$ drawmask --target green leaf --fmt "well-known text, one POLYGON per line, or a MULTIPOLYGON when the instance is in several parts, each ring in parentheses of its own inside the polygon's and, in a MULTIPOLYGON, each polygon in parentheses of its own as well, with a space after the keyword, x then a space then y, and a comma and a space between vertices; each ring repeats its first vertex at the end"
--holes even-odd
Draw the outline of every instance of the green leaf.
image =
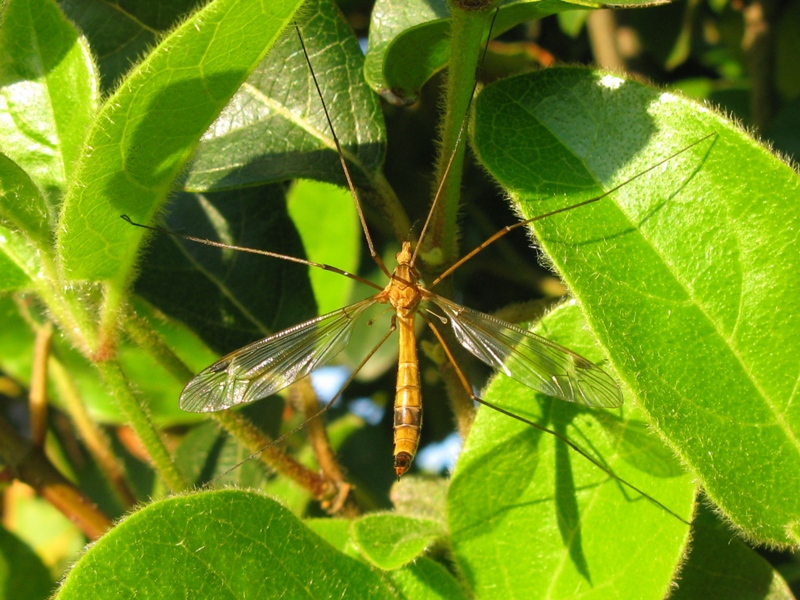
MULTIPOLYGON (((413 519, 394 514, 368 515, 352 523, 341 519, 308 519, 305 524, 335 547, 351 556, 364 558, 383 569, 392 569, 386 574, 406 598, 442 598, 451 599, 465 597, 464 591, 451 573, 439 563, 426 556, 418 556, 432 542, 442 538, 445 532, 443 525, 422 519, 413 519)), ((424 501, 424 497, 417 500, 424 501)))
POLYGON ((620 378, 645 413, 648 424, 664 437, 722 511, 751 538, 776 545, 794 542, 786 531, 800 513, 800 498, 793 483, 800 466, 800 413, 792 401, 797 385, 796 358, 800 352, 800 280, 793 265, 800 250, 796 233, 800 226, 800 209, 793 200, 800 190, 797 174, 731 123, 708 109, 671 94, 613 76, 582 69, 550 69, 541 73, 509 79, 487 88, 476 104, 475 145, 482 161, 518 204, 523 215, 534 216, 600 194, 707 136, 712 136, 623 187, 612 196, 593 205, 542 220, 534 225, 538 239, 575 295, 620 378))
MULTIPOLYGON (((481 407, 456 467, 448 499, 448 516, 455 558, 476 596, 536 596, 546 590, 549 597, 620 598, 664 598, 689 540, 689 525, 612 477, 554 437, 485 407, 481 407)), ((646 492, 683 519, 689 520, 694 504, 694 489, 690 476, 684 475, 669 451, 655 440, 643 447, 634 447, 626 437, 631 430, 642 432, 645 414, 628 399, 620 410, 587 409, 543 396, 499 374, 484 392, 484 399, 551 429, 573 441, 613 473, 646 492)), ((601 356, 574 303, 569 303, 550 313, 537 327, 536 332, 597 362, 601 356)))
POLYGON ((457 599, 465 597, 464 591, 451 573, 439 563, 426 556, 415 556, 422 550, 417 542, 426 539, 430 541, 442 536, 444 528, 423 520, 416 521, 392 515, 369 515, 353 523, 340 519, 309 519, 303 522, 339 550, 355 557, 363 556, 358 550, 365 551, 365 558, 371 562, 376 558, 382 561, 388 559, 392 569, 387 575, 405 598, 431 598, 457 599), (422 533, 421 538, 414 535, 404 540, 402 536, 408 532, 422 533), (403 554, 412 562, 401 567, 403 554), (368 544, 370 548, 366 549, 364 544, 368 544))
POLYGON ((339 552, 309 530, 287 510, 274 501, 257 493, 228 490, 189 495, 156 502, 131 515, 92 546, 70 571, 56 597, 60 600, 91 597, 105 598, 247 597, 259 598, 280 597, 330 598, 346 596, 353 591, 370 598, 394 597, 381 577, 362 563, 339 552))
POLYGON ((120 214, 128 214, 138 222, 149 222, 160 209, 177 175, 189 157, 198 140, 291 20, 300 0, 282 0, 265 4, 239 0, 215 0, 190 17, 168 36, 129 75, 101 108, 88 137, 86 147, 65 199, 59 225, 59 249, 65 274, 72 279, 114 279, 120 284, 129 279, 144 233, 120 220, 120 214))
POLYGON ((4 528, 0 528, 0 590, 0 598, 11 600, 16 599, 35 600, 48 598, 53 585, 50 575, 46 567, 31 547, 4 528))
POLYGON ((303 521, 305 525, 339 551, 355 557, 360 555, 352 543, 350 535, 351 527, 351 521, 345 519, 317 518, 310 518, 303 521))
POLYGON ((51 247, 49 227, 51 221, 49 209, 46 201, 35 184, 24 170, 12 160, 0 153, 0 290, 18 290, 31 287, 32 281, 40 276, 44 262, 50 263, 49 254, 51 247))
POLYGON ((423 519, 438 521, 444 523, 446 519, 446 501, 449 488, 449 480, 411 474, 405 476, 392 487, 392 501, 397 514, 416 517, 423 519))
MULTIPOLYGON (((347 190, 322 183, 302 179, 293 186, 288 199, 289 213, 302 239, 307 258, 312 261, 333 265, 345 271, 355 273, 358 267, 362 234, 352 197, 347 190)), ((355 282, 351 279, 319 269, 310 269, 309 275, 320 315, 345 306, 350 300, 355 282)))
MULTIPOLYGON (((200 141, 184 188, 197 191, 221 189, 299 178, 311 178, 346 185, 339 157, 315 86, 296 31, 292 26, 284 32, 271 51, 236 94, 200 141)), ((340 143, 358 184, 365 185, 381 171, 385 153, 385 133, 379 101, 362 79, 364 57, 350 27, 331 0, 315 0, 304 5, 301 26, 303 39, 340 143)))
MULTIPOLYGON (((30 376, 32 366, 34 335, 29 325, 20 313, 19 308, 10 294, 1 294, 0 299, 0 320, 3 324, 3 334, 0 338, 0 368, 6 375, 17 379, 23 382, 30 376)), ((7 274, 5 267, 0 273, 7 274)))
POLYGON ((559 25, 561 30, 567 35, 574 39, 578 36, 583 29, 591 12, 590 10, 576 10, 574 11, 564 12, 557 15, 559 25))
POLYGON ((42 249, 49 247, 49 213, 47 203, 30 177, 23 169, 7 156, 0 154, 0 224, 24 234, 42 249))
POLYGON ((35 250, 22 235, 0 226, 0 290, 7 291, 27 289, 31 284, 38 271, 37 256, 35 250))
POLYGON ((98 102, 98 91, 92 55, 85 41, 52 0, 9 0, 3 7, 0 32, 0 131, 3 152, 23 168, 42 189, 58 197, 64 192, 70 172, 77 162, 84 139, 98 102))
POLYGON ((363 517, 353 524, 353 539, 364 556, 369 562, 384 570, 395 570, 412 561, 444 533, 442 525, 435 521, 419 519, 390 514, 374 514, 363 517))

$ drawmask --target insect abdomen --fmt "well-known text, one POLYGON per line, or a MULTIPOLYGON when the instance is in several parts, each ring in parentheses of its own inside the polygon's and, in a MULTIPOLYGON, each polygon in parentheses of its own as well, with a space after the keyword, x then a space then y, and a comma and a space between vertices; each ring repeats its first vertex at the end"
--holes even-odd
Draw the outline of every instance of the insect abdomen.
POLYGON ((417 451, 422 421, 422 412, 419 376, 419 369, 414 331, 414 316, 410 318, 399 317, 399 347, 398 368, 394 415, 394 467, 398 477, 402 476, 409 468, 417 451))

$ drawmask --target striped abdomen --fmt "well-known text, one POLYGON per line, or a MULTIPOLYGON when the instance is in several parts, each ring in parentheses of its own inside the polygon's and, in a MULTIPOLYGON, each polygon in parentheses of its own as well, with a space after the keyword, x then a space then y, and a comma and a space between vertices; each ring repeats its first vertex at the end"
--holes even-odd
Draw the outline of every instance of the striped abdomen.
POLYGON ((394 467, 398 477, 402 476, 409 468, 417 451, 422 423, 422 412, 418 362, 414 324, 414 316, 404 317, 398 315, 399 350, 396 392, 394 414, 394 467))

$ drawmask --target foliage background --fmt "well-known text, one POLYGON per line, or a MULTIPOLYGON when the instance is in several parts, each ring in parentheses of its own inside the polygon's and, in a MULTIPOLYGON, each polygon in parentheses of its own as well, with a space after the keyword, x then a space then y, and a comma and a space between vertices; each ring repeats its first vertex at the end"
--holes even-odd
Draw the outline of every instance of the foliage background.
MULTIPOLYGON (((511 29, 491 45, 481 78, 490 81, 521 70, 561 63, 597 63, 615 70, 622 69, 721 107, 790 157, 799 147, 796 31, 800 26, 797 3, 717 3, 710 5, 693 2, 609 13, 566 12, 511 29)), ((102 2, 61 2, 60 9, 82 28, 98 61, 102 95, 109 93, 132 62, 196 4, 138 3, 134 6, 102 2)), ((440 104, 441 79, 436 77, 423 88, 420 103, 411 110, 383 104, 388 129, 385 174, 415 224, 425 215, 432 184, 436 150, 435 133, 440 104)), ((459 300, 487 312, 540 297, 544 306, 564 292, 549 270, 536 268, 524 234, 481 254, 458 274, 459 300)), ((40 598, 86 540, 81 532, 53 512, 47 503, 14 485, 6 495, 6 528, 24 541, 19 560, 27 560, 40 572, 29 580, 39 589, 23 593, 40 598)), ((362 427, 343 412, 335 414, 334 435, 346 441, 339 449, 351 477, 359 482, 362 503, 388 508, 392 471, 386 467, 389 450, 387 418, 378 428, 362 427), (355 454, 353 448, 366 445, 374 450, 355 454)), ((30 356, 20 351, 19 340, 31 340, 31 324, 42 320, 37 306, 25 305, 25 297, 6 296, 3 365, 8 396, 6 420, 22 432, 29 430, 24 398, 30 379, 30 356)), ((54 408, 48 416, 51 459, 113 519, 122 515, 124 504, 110 492, 66 416, 70 409, 54 408)), ((185 455, 201 447, 214 447, 222 465, 231 463, 225 452, 242 455, 235 447, 217 446, 216 425, 206 424, 190 429, 197 419, 178 412, 175 401, 181 385, 146 387, 149 364, 134 348, 123 348, 121 354, 131 371, 142 370, 141 392, 161 402, 150 409, 185 455)), ((481 169, 470 166, 465 175, 465 208, 460 219, 462 247, 470 248, 504 225, 514 221, 514 216, 481 169)), ((298 322, 312 309, 311 284, 291 266, 243 262, 236 266, 250 277, 261 276, 285 310, 264 312, 265 328, 272 331, 298 322), (281 303, 287 296, 307 299, 281 303)), ((103 425, 139 500, 158 494, 160 484, 136 455, 130 432, 99 382, 93 392, 81 391, 99 399, 92 407, 92 418, 103 425)), ((240 322, 215 323, 210 314, 235 314, 218 308, 221 300, 214 290, 189 290, 197 303, 183 319, 217 352, 228 351, 259 336, 240 322)), ((287 224, 294 210, 290 203, 289 216, 263 212, 263 232, 286 231, 280 246, 288 254, 311 252, 306 239, 287 224)), ((136 287, 140 295, 152 301, 147 288, 158 287, 165 277, 157 272, 170 241, 154 239, 136 287)), ((452 429, 453 419, 444 403, 428 403, 424 443, 443 439, 452 429)), ((379 399, 393 388, 392 375, 377 367, 367 380, 352 384, 352 397, 366 395, 379 399)), ((371 6, 349 1, 341 6, 354 30, 364 35, 371 6)), ((797 583, 797 561, 791 553, 764 553, 792 585, 797 583)), ((367 215, 375 230, 380 251, 391 255, 394 233, 373 213, 367 215)), ((202 223, 191 215, 170 215, 184 230, 203 236, 202 223)), ((427 398, 441 394, 435 366, 429 363, 425 372, 427 398)), ((194 341, 186 331, 166 328, 163 333, 176 348, 194 341)), ((258 422, 281 411, 279 406, 252 407, 258 422)), ((184 291, 198 282, 189 272, 184 280, 172 279, 176 289, 184 291)), ((212 351, 192 359, 190 366, 197 370, 214 359, 212 351)), ((236 476, 248 483, 261 479, 250 465, 236 476)), ((74 372, 92 367, 75 357, 64 362, 74 372)), ((288 496, 298 512, 307 504, 301 493, 288 496)), ((13 556, 20 539, 8 537, 5 556, 13 556)), ((186 297, 176 293, 171 303, 185 309, 186 297)), ((378 159, 367 152, 359 159, 365 166, 378 159)), ((289 484, 272 483, 269 491, 276 493, 289 484)), ((245 190, 237 192, 243 202, 254 199, 245 190)), ((234 291, 238 299, 249 292, 246 286, 234 291)), ((318 250, 326 257, 333 256, 331 247, 318 250)), ((334 257, 325 261, 350 269, 334 257)), ((276 302, 259 294, 265 306, 276 302)), ((69 343, 58 351, 70 355, 69 343)), ((378 364, 388 364, 392 357, 383 357, 378 364)), ((242 276, 227 274, 235 282, 242 276)))

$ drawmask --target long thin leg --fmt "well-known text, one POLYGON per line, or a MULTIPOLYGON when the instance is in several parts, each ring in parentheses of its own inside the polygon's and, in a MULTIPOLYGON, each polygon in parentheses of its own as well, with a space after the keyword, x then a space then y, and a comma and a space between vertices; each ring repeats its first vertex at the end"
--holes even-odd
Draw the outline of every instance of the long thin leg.
POLYGON ((295 21, 295 28, 316 89, 322 105, 326 120, 331 131, 333 139, 346 180, 355 205, 368 246, 370 254, 373 259, 386 276, 390 276, 391 274, 375 249, 363 212, 359 198, 348 167, 346 163, 338 137, 336 133, 326 104, 314 71, 298 24, 295 21))
POLYGON ((593 203, 605 198, 629 183, 639 178, 711 137, 716 136, 716 132, 712 132, 660 161, 602 194, 587 200, 568 206, 557 209, 505 227, 497 232, 452 265, 430 284, 429 289, 432 288, 466 262, 488 246, 515 229, 537 221, 593 203))
POLYGON ((233 250, 270 257, 288 261, 337 273, 370 286, 381 291, 382 287, 366 279, 333 266, 286 255, 263 250, 232 245, 207 239, 184 234, 160 227, 147 225, 135 222, 127 215, 123 214, 121 218, 130 224, 137 227, 177 237, 209 246, 233 250))

